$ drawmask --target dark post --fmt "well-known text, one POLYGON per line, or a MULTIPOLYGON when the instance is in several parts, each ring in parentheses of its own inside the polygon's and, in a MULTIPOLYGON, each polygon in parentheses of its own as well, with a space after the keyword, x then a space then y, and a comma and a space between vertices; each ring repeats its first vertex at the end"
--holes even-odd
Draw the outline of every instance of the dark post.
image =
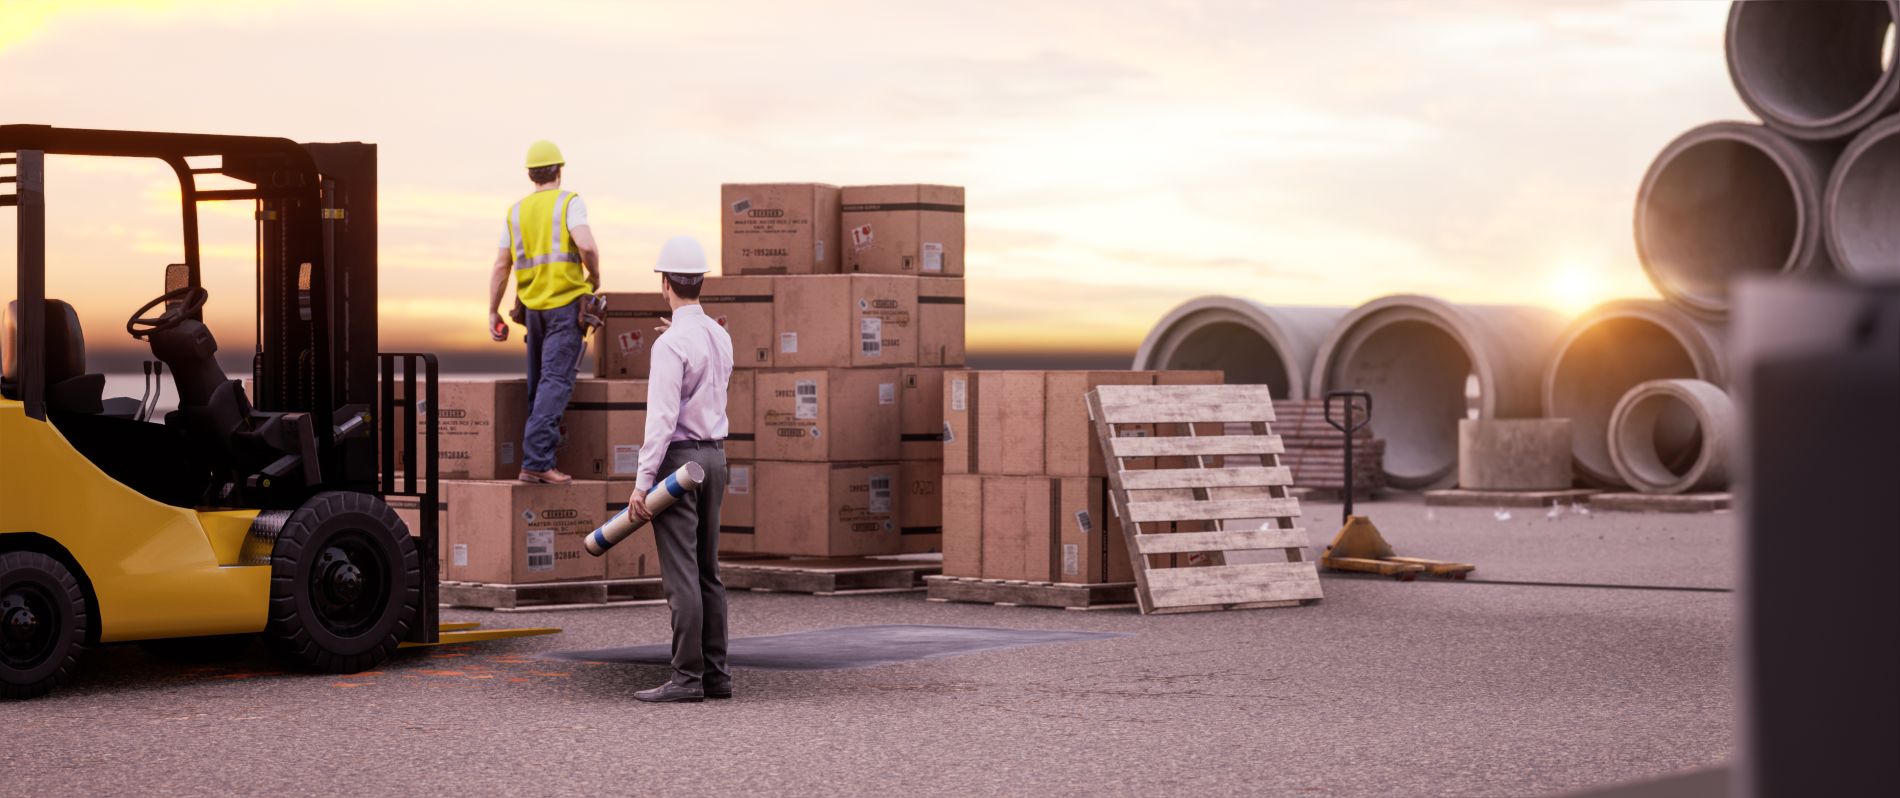
POLYGON ((44 153, 38 150, 20 150, 17 154, 16 170, 18 299, 20 310, 18 364, 25 413, 30 419, 46 420, 44 346, 45 242, 44 153))

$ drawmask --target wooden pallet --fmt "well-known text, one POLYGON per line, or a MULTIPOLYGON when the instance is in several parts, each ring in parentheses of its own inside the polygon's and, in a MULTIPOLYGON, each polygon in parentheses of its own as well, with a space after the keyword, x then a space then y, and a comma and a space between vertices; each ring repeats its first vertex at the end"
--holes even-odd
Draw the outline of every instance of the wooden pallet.
POLYGON ((1519 491, 1446 489, 1427 491, 1424 496, 1427 506, 1497 508, 1501 507, 1522 508, 1534 508, 1565 504, 1577 504, 1591 502, 1600 491, 1588 489, 1575 489, 1519 491))
POLYGON ((1617 512, 1685 513, 1710 512, 1730 509, 1732 505, 1731 493, 1709 493, 1666 495, 1657 495, 1634 493, 1604 493, 1592 497, 1589 502, 1590 507, 1597 510, 1617 512))
POLYGON ((1267 428, 1276 416, 1266 386, 1103 386, 1089 393, 1086 400, 1109 471, 1110 504, 1122 524, 1135 576, 1137 602, 1142 614, 1288 606, 1322 598, 1316 563, 1302 560, 1308 534, 1292 522, 1299 514, 1298 500, 1290 497, 1291 471, 1279 462, 1283 442, 1267 428), (1199 467, 1128 471, 1125 458, 1188 457, 1199 467), (1121 437, 1120 426, 1152 424, 1183 431, 1185 436, 1121 437), (1286 561, 1229 564, 1227 555, 1233 552, 1279 550, 1286 561), (1157 567, 1150 555, 1205 554, 1204 566, 1157 567), (1198 436, 1197 426, 1246 424, 1244 434, 1198 436), (1212 458, 1254 458, 1258 465, 1212 467, 1212 458))
POLYGON ((516 612, 639 606, 665 603, 663 589, 659 577, 524 584, 496 584, 461 582, 441 582, 439 589, 439 600, 442 606, 493 610, 499 612, 516 612))
POLYGON ((1136 607, 1133 582, 1083 584, 989 579, 934 575, 925 577, 928 601, 937 602, 959 602, 1014 606, 1046 607, 1080 611, 1089 610, 1127 609, 1136 607))
POLYGON ((923 589, 925 576, 941 573, 941 558, 878 559, 865 557, 842 557, 838 558, 793 558, 722 562, 720 574, 728 589, 761 592, 803 593, 822 596, 904 592, 913 592, 923 589))

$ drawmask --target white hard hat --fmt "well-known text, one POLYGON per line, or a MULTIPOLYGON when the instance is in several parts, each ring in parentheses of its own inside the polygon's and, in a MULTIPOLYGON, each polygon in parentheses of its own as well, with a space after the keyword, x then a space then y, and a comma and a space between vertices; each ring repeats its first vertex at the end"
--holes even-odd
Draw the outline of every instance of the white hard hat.
POLYGON ((656 272, 686 275, 704 275, 710 271, 703 248, 695 239, 689 236, 676 236, 666 241, 660 251, 655 269, 656 272))

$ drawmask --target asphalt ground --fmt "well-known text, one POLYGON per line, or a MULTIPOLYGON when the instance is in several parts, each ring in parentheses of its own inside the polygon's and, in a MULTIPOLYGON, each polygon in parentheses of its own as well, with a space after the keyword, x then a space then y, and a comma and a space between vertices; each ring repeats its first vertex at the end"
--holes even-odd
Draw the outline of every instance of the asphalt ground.
MULTIPOLYGON (((666 641, 667 617, 663 606, 507 615, 450 610, 444 617, 498 626, 561 625, 563 634, 405 654, 373 672, 344 677, 283 672, 258 650, 236 664, 184 665, 157 660, 135 646, 94 651, 73 684, 45 699, 0 705, 0 795, 343 794, 871 794, 1540 796, 1722 763, 1732 746, 1733 618, 1733 516, 1562 515, 1516 510, 1503 522, 1489 509, 1444 509, 1398 500, 1365 507, 1402 554, 1472 561, 1492 581, 1693 588, 1673 590, 1328 577, 1323 602, 1299 608, 1163 616, 932 603, 919 594, 830 597, 735 593, 731 605, 735 636, 868 624, 932 624, 1133 633, 1128 637, 1017 648, 853 670, 737 672, 736 700, 692 705, 643 706, 630 694, 667 678, 665 668, 568 662, 544 654, 666 641)), ((1326 530, 1337 517, 1337 505, 1308 503, 1308 527, 1326 530)))

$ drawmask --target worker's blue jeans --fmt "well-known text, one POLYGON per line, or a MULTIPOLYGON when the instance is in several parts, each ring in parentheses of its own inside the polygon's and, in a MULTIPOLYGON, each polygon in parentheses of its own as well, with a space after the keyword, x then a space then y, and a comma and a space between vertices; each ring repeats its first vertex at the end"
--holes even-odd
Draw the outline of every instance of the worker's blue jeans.
POLYGON ((522 469, 528 471, 547 471, 555 466, 557 448, 561 442, 560 423, 572 392, 576 371, 575 367, 583 346, 579 316, 580 304, 578 300, 565 306, 548 310, 526 309, 527 380, 529 413, 524 432, 522 469))

